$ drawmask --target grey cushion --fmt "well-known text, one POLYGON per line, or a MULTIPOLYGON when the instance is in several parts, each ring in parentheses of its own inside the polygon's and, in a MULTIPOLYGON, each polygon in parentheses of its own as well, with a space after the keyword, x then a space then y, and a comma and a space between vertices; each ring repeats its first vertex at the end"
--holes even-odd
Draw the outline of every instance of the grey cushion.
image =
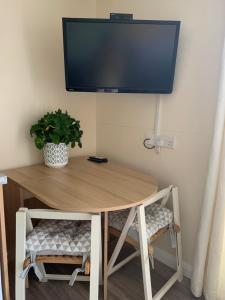
MULTIPOLYGON (((152 204, 145 208, 146 221, 147 233, 147 237, 149 238, 159 231, 161 229, 167 226, 173 222, 173 212, 167 208, 165 207, 160 207, 160 205, 156 203, 152 204)), ((130 210, 120 210, 122 211, 117 211, 109 213, 109 225, 114 228, 121 231, 123 228, 127 219, 130 210)), ((129 235, 135 239, 138 240, 138 224, 137 219, 136 217, 128 234, 129 235)))
POLYGON ((67 255, 78 256, 90 253, 91 241, 91 225, 90 221, 83 221, 53 220, 43 220, 27 235, 26 244, 26 249, 28 256, 30 252, 34 252, 38 255, 67 255))

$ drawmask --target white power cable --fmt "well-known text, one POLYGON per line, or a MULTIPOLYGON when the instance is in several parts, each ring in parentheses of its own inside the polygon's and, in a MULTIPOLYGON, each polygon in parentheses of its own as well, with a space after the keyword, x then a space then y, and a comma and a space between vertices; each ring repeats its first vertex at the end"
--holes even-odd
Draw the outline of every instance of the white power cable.
POLYGON ((159 94, 157 95, 156 96, 156 104, 155 113, 154 126, 154 130, 153 137, 151 138, 146 138, 143 143, 145 148, 150 149, 155 149, 155 152, 158 154, 160 151, 161 147, 158 145, 157 144, 157 140, 160 134, 160 130, 161 112, 161 95, 159 94))
MULTIPOLYGON (((156 108, 155 112, 154 129, 154 137, 156 140, 159 135, 160 133, 160 129, 161 113, 161 96, 159 93, 156 97, 156 108)), ((155 149, 155 151, 157 154, 160 153, 160 146, 156 146, 155 149)))
POLYGON ((159 135, 160 131, 160 126, 161 110, 161 96, 160 94, 156 96, 156 107, 155 112, 154 129, 154 135, 157 136, 159 135))

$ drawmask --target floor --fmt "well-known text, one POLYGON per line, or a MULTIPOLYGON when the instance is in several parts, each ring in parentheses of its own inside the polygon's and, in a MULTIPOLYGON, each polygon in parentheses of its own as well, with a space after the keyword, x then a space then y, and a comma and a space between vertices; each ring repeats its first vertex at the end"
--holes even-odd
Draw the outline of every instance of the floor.
MULTIPOLYGON (((46 283, 40 283, 32 272, 29 275, 29 287, 26 292, 27 293, 26 300, 89 300, 89 282, 75 282, 74 286, 70 287, 66 281, 50 281, 46 283)), ((141 264, 140 257, 137 257, 118 271, 111 275, 109 279, 109 295, 108 300, 144 300, 144 299, 141 264)), ((165 300, 192 300, 197 299, 190 293, 190 279, 185 278, 181 283, 177 282, 166 294, 162 299, 165 300)), ((155 261, 155 270, 151 272, 153 294, 160 289, 165 282, 170 278, 174 271, 168 267, 156 260, 155 261)), ((74 266, 68 265, 46 265, 46 269, 47 273, 64 274, 70 274, 74 271, 74 266)), ((122 259, 133 252, 133 248, 126 243, 117 261, 122 259)), ((111 254, 116 244, 116 238, 110 238, 110 245, 109 254, 111 254)), ((14 299, 14 279, 11 282, 11 298, 14 299)), ((100 288, 100 299, 103 299, 102 294, 102 285, 100 288)), ((202 297, 197 300, 206 300, 202 297)))
MULTIPOLYGON (((137 258, 125 266, 109 278, 109 300, 139 300, 144 299, 141 270, 140 259, 137 258)), ((33 275, 31 275, 30 286, 27 292, 27 300, 46 300, 50 299, 65 300, 83 300, 88 299, 89 285, 88 283, 75 283, 74 287, 69 287, 67 282, 59 281, 50 281, 47 283, 39 283, 33 275)), ((164 296, 163 300, 191 300, 196 298, 192 296, 189 287, 191 282, 185 277, 182 283, 176 283, 170 291, 164 296)), ((155 293, 171 275, 174 271, 156 260, 155 265, 155 270, 152 274, 152 280, 153 292, 155 293)), ((63 272, 67 271, 71 272, 70 266, 64 266, 63 272)), ((62 272, 62 265, 56 272, 62 272)), ((47 266, 49 272, 53 266, 47 266)), ((100 299, 102 299, 102 291, 100 291, 100 299)), ((204 300, 203 297, 198 300, 204 300)))

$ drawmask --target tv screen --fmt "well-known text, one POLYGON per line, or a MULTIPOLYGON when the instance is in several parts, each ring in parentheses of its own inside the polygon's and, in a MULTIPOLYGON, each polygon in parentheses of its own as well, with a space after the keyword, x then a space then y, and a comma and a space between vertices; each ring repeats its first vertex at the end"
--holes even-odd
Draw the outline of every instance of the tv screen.
POLYGON ((139 93, 172 93, 174 77, 180 22, 178 21, 121 20, 95 19, 79 19, 63 18, 64 49, 66 90, 71 91, 104 92, 139 93))

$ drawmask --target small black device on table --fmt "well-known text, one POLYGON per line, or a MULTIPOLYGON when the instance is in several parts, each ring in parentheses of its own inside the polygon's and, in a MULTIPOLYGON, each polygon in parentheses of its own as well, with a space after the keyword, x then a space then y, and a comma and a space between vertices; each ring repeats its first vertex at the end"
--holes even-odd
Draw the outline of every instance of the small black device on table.
POLYGON ((89 161, 97 163, 107 163, 108 161, 108 159, 104 157, 92 156, 91 155, 88 159, 89 161))

